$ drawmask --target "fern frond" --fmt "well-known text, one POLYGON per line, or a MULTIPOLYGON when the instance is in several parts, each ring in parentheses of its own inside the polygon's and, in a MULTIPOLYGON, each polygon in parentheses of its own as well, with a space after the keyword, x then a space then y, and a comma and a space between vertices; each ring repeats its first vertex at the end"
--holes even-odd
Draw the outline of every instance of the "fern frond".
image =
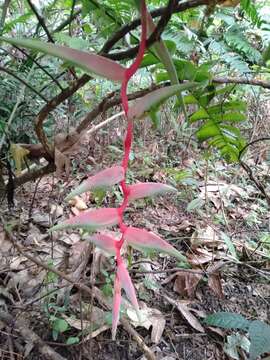
POLYGON ((207 141, 210 146, 219 150, 221 155, 230 161, 237 161, 239 154, 245 143, 238 128, 233 125, 237 122, 243 121, 247 118, 244 113, 246 106, 244 102, 240 101, 226 100, 228 101, 221 101, 217 104, 210 106, 200 106, 198 110, 192 114, 189 118, 190 123, 201 121, 203 123, 196 132, 197 138, 202 142, 207 141))
POLYGON ((249 68, 247 63, 238 55, 231 53, 227 53, 223 55, 222 59, 226 64, 227 62, 228 66, 240 73, 242 75, 249 73, 250 73, 251 70, 249 68))
POLYGON ((176 29, 172 28, 168 28, 166 31, 162 36, 164 40, 170 40, 174 42, 178 51, 185 55, 189 55, 195 49, 197 44, 194 38, 190 38, 186 35, 184 31, 176 31, 176 29))
POLYGON ((240 0, 240 4, 241 8, 246 14, 252 22, 252 23, 258 27, 260 27, 262 22, 261 18, 255 6, 251 0, 240 0))
POLYGON ((228 44, 231 49, 237 52, 241 55, 244 55, 247 59, 253 63, 259 63, 261 60, 261 53, 250 44, 245 37, 243 31, 239 31, 239 27, 235 28, 235 26, 231 31, 227 32, 224 37, 227 44, 228 44))

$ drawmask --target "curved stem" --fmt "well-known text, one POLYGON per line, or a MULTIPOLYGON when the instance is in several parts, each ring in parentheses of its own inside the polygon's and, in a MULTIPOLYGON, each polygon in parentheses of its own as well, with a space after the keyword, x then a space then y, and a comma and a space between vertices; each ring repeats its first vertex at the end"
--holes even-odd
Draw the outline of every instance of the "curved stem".
POLYGON ((146 44, 147 29, 146 22, 146 6, 145 1, 142 1, 141 8, 141 16, 142 28, 140 45, 138 53, 136 58, 129 68, 126 69, 125 74, 125 78, 122 84, 121 91, 121 95, 122 105, 126 116, 128 120, 127 131, 124 143, 124 154, 122 164, 124 171, 124 180, 120 184, 124 197, 123 201, 121 205, 118 209, 119 221, 119 225, 122 236, 121 240, 115 244, 120 257, 120 251, 123 244, 124 238, 123 238, 126 227, 123 221, 123 214, 128 204, 129 191, 129 187, 126 183, 126 176, 132 143, 133 137, 133 121, 128 119, 128 109, 129 109, 127 93, 127 86, 130 79, 137 70, 143 58, 144 53, 146 44))

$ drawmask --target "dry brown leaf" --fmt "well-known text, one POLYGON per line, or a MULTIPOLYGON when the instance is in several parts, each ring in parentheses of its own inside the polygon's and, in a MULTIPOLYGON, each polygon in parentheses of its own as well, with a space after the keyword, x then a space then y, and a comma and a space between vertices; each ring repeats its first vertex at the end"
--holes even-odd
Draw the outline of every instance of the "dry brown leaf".
POLYGON ((2 255, 5 258, 7 252, 11 249, 12 245, 11 241, 8 240, 2 226, 0 226, 0 247, 1 251, 0 254, 0 264, 2 261, 2 255))
POLYGON ((221 244, 223 244, 223 243, 222 239, 221 241, 219 235, 216 230, 211 227, 212 226, 208 226, 205 228, 199 228, 192 234, 191 241, 191 245, 192 249, 195 249, 200 246, 205 245, 208 247, 216 247, 221 244))
POLYGON ((86 329, 91 327, 92 322, 85 320, 71 318, 67 316, 64 314, 62 314, 63 319, 73 328, 78 329, 76 330, 81 330, 86 329))
POLYGON ((225 331, 224 331, 221 329, 216 327, 212 327, 208 326, 207 328, 211 330, 212 332, 216 333, 222 337, 226 336, 225 335, 225 331))
POLYGON ((42 226, 47 228, 51 227, 51 218, 50 214, 41 212, 38 210, 34 212, 32 216, 32 220, 34 224, 42 226))
POLYGON ((22 263, 27 261, 27 258, 23 257, 25 256, 20 255, 16 257, 13 257, 10 263, 10 270, 20 270, 20 266, 22 263))
POLYGON ((188 255, 188 262, 192 265, 198 266, 204 264, 208 263, 214 260, 215 259, 215 255, 203 249, 196 249, 193 253, 188 255))
POLYGON ((82 212, 75 207, 73 207, 72 206, 71 211, 73 214, 74 215, 76 216, 80 214, 82 212))
POLYGON ((90 243, 85 241, 79 241, 75 243, 74 243, 71 248, 69 262, 69 266, 74 270, 75 270, 80 266, 78 265, 82 264, 86 257, 87 258, 88 257, 90 250, 90 243))
MULTIPOLYGON (((106 320, 105 312, 100 308, 96 306, 93 306, 91 314, 91 321, 84 318, 83 318, 81 322, 81 319, 78 319, 69 317, 64 314, 63 313, 63 317, 69 324, 69 325, 79 330, 85 329, 91 326, 98 327, 102 326, 106 324, 106 320)), ((89 311, 90 307, 89 304, 83 303, 82 302, 83 311, 83 315, 85 316, 87 315, 89 319, 89 311)))
POLYGON ((197 319, 190 311, 185 303, 180 301, 177 301, 168 296, 164 294, 163 293, 164 298, 172 305, 176 307, 182 315, 193 328, 202 333, 206 332, 200 323, 197 319))
POLYGON ((165 318, 162 313, 158 310, 153 308, 149 308, 144 302, 140 302, 140 313, 141 321, 139 321, 136 312, 133 307, 127 304, 127 314, 130 319, 132 323, 135 327, 141 326, 149 330, 152 325, 151 337, 151 341, 156 344, 160 342, 165 326, 166 322, 165 318))
POLYGON ((59 205, 55 204, 52 204, 50 207, 50 213, 53 219, 56 219, 62 216, 63 214, 63 207, 59 205))
POLYGON ((195 274, 190 272, 181 272, 180 270, 177 274, 174 284, 174 286, 173 290, 181 295, 185 297, 187 296, 190 298, 194 298, 197 286, 203 275, 199 274, 195 274))
POLYGON ((223 289, 222 287, 221 280, 219 274, 215 273, 216 274, 211 274, 208 279, 208 285, 210 288, 215 294, 217 296, 221 299, 225 298, 224 297, 223 289))
POLYGON ((72 198, 69 202, 69 204, 76 208, 78 210, 85 210, 89 208, 87 206, 83 199, 79 196, 74 196, 74 198, 72 198))
POLYGON ((72 233, 70 234, 65 234, 59 238, 56 238, 60 241, 68 245, 72 245, 76 243, 81 240, 81 235, 77 233, 72 233))

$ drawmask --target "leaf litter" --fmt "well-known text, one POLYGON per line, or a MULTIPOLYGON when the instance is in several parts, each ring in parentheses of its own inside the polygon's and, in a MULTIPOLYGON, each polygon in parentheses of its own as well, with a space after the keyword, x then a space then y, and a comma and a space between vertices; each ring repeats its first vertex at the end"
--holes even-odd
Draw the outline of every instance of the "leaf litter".
MULTIPOLYGON (((158 254, 147 256, 133 249, 132 276, 139 295, 141 323, 126 298, 120 315, 127 317, 149 346, 154 345, 156 355, 160 358, 184 356, 184 347, 193 351, 193 359, 207 359, 211 356, 217 359, 222 359, 222 352, 233 354, 233 345, 242 340, 227 337, 227 333, 216 328, 204 326, 203 320, 206 315, 218 311, 234 311, 253 318, 269 321, 269 284, 261 282, 261 278, 254 265, 248 268, 238 262, 244 255, 250 259, 254 258, 267 268, 267 253, 263 247, 256 248, 249 240, 246 233, 241 233, 248 225, 234 223, 236 217, 244 223, 248 217, 248 207, 245 202, 257 191, 252 187, 231 187, 224 181, 219 181, 218 185, 213 182, 206 188, 211 216, 221 213, 222 204, 229 207, 225 214, 233 227, 231 231, 201 215, 200 209, 187 213, 184 204, 171 197, 166 201, 162 201, 158 198, 139 213, 131 211, 136 204, 130 206, 127 218, 139 228, 145 227, 167 241, 187 257, 188 261, 183 263, 165 254, 158 254), (229 239, 224 239, 224 234, 230 233, 229 239), (218 337, 213 341, 213 334, 218 337), (224 341, 224 347, 219 344, 224 341), (240 231, 238 236, 233 235, 240 231)), ((10 304, 19 304, 26 315, 29 309, 25 304, 30 304, 48 326, 45 332, 39 325, 32 322, 31 326, 50 341, 52 332, 48 316, 44 310, 44 306, 50 299, 50 304, 59 317, 68 322, 69 330, 61 335, 64 342, 71 336, 89 341, 92 336, 94 355, 99 342, 104 342, 104 347, 110 353, 105 341, 110 337, 110 314, 97 302, 93 305, 88 295, 76 292, 74 287, 65 281, 34 265, 26 258, 15 252, 3 229, 0 232, 1 253, 0 262, 6 286, 1 288, 0 298, 1 304, 11 311, 10 304), (80 334, 90 326, 92 327, 91 333, 80 334)), ((13 229, 17 234, 19 242, 31 253, 43 262, 55 266, 71 276, 75 282, 80 281, 91 284, 94 279, 94 284, 104 290, 103 296, 106 301, 111 301, 111 292, 115 271, 113 260, 97 248, 94 250, 83 233, 72 230, 50 235, 45 231, 51 224, 51 218, 59 222, 63 221, 70 212, 77 215, 94 207, 90 196, 77 196, 67 205, 49 204, 43 197, 35 204, 29 224, 26 209, 17 215, 23 219, 20 227, 16 223, 13 229)), ((49 193, 52 189, 50 177, 45 177, 41 183, 49 193)), ((265 221, 264 213, 260 213, 260 208, 249 206, 257 217, 265 221)), ((36 355, 34 350, 30 348, 28 358, 34 360, 36 355)), ((205 189, 202 185, 199 190, 205 199, 205 189)), ((128 351, 135 356, 136 352, 131 346, 128 351)), ((125 338, 125 334, 122 329, 118 337, 125 338)), ((125 256, 129 257, 129 248, 125 250, 125 256)))

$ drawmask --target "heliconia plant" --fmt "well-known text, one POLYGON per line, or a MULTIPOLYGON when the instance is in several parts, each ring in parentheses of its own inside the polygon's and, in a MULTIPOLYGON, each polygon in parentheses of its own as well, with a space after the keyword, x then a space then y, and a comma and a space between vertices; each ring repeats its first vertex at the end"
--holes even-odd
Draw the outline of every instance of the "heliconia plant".
MULTIPOLYGON (((129 245, 139 250, 146 250, 151 249, 166 253, 175 257, 182 261, 187 260, 179 251, 158 236, 146 230, 128 226, 124 223, 124 213, 130 201, 149 196, 176 191, 172 186, 159 183, 139 183, 131 185, 126 184, 126 177, 133 138, 133 122, 150 110, 171 96, 178 95, 183 91, 196 87, 195 83, 178 84, 174 80, 174 85, 156 90, 135 101, 129 106, 127 91, 129 80, 139 68, 145 52, 147 32, 147 24, 151 26, 148 33, 153 31, 154 25, 146 8, 145 0, 136 0, 140 9, 142 30, 139 49, 136 59, 127 69, 117 63, 104 57, 53 44, 47 44, 36 40, 0 38, 0 40, 9 42, 14 45, 26 47, 52 55, 65 60, 87 71, 104 77, 108 79, 121 82, 121 96, 122 104, 127 121, 127 130, 124 142, 124 153, 122 163, 101 171, 83 182, 67 196, 66 200, 87 191, 102 189, 106 189, 119 183, 123 193, 123 203, 117 208, 105 208, 85 211, 67 220, 52 227, 50 231, 72 228, 84 229, 91 232, 88 240, 115 257, 117 267, 114 286, 112 332, 112 338, 115 339, 117 327, 120 315, 121 295, 121 288, 125 291, 127 297, 134 307, 139 317, 139 306, 136 296, 136 292, 121 254, 121 249, 125 241, 129 245), (119 227, 121 234, 121 239, 102 233, 93 233, 115 225, 119 227)), ((160 45, 157 49, 160 55, 164 57, 164 46, 160 45)))

